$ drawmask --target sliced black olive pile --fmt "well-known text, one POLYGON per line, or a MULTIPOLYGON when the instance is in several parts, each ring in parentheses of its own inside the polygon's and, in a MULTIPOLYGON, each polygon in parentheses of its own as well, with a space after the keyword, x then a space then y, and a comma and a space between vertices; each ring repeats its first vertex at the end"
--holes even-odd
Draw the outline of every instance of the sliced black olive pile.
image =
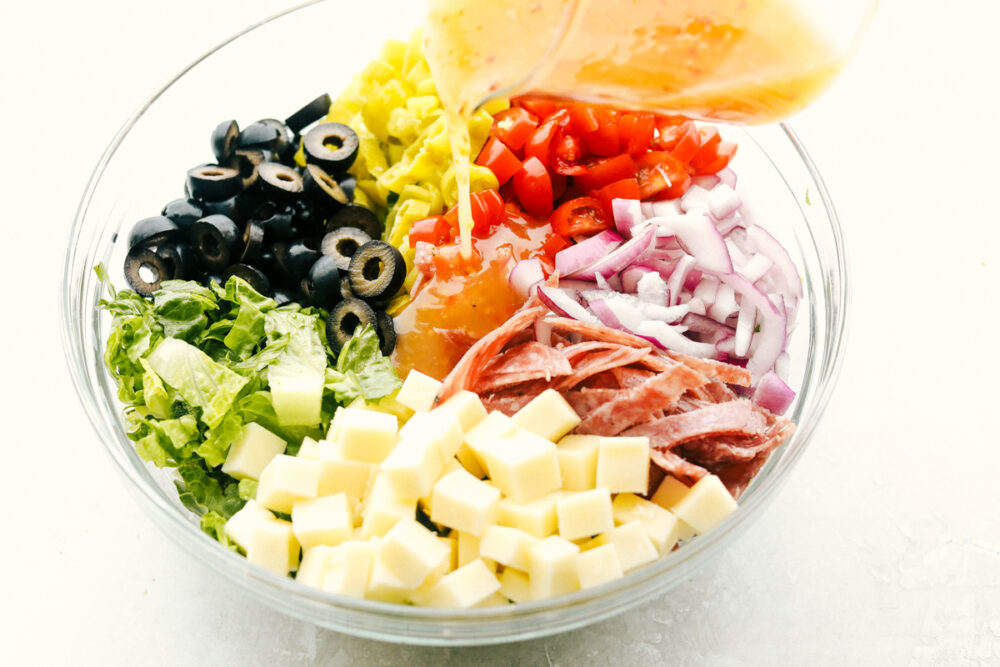
POLYGON ((396 342, 392 319, 383 310, 404 282, 405 266, 397 249, 380 240, 384 227, 375 213, 353 202, 357 179, 347 173, 358 153, 358 137, 347 124, 324 122, 331 100, 324 93, 284 120, 261 119, 241 129, 236 120, 221 121, 210 134, 210 149, 215 161, 190 168, 185 175, 183 196, 167 203, 159 215, 138 220, 127 236, 129 248, 124 265, 126 278, 133 290, 148 297, 169 279, 197 280, 206 286, 235 274, 280 304, 295 302, 322 308, 330 313, 327 325, 330 346, 338 353, 359 324, 371 324, 378 332, 383 353, 390 354, 396 342), (293 157, 300 145, 307 165, 298 167, 293 157))

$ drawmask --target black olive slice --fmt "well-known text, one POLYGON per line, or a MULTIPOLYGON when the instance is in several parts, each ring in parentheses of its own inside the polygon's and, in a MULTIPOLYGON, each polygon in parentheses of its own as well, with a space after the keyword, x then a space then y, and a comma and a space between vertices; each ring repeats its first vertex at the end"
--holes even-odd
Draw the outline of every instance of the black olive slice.
POLYGON ((352 291, 360 298, 373 301, 388 299, 394 296, 402 285, 405 278, 406 268, 401 254, 393 245, 382 241, 374 240, 364 244, 354 254, 349 265, 348 273, 350 277, 352 291))
POLYGON ((314 305, 329 310, 342 299, 340 288, 340 271, 332 258, 322 255, 314 263, 309 272, 308 277, 303 280, 303 291, 314 305))
POLYGON ((181 230, 186 231, 190 229, 194 222, 203 217, 205 214, 201 204, 191 199, 183 198, 179 198, 167 203, 161 212, 161 215, 171 219, 181 230))
POLYGON ((359 326, 370 325, 377 330, 377 316, 373 308, 363 301, 351 298, 342 301, 331 311, 327 320, 326 330, 328 343, 335 354, 339 354, 340 350, 353 336, 359 326))
POLYGON ((224 121, 218 124, 212 134, 211 141, 213 154, 219 163, 223 163, 229 160, 232 155, 237 140, 240 134, 239 126, 235 120, 224 121))
POLYGON ((370 236, 360 229, 352 227, 343 227, 326 234, 322 239, 320 247, 323 254, 334 259, 338 268, 346 272, 349 268, 350 262, 359 247, 372 240, 370 236))
POLYGON ((126 256, 124 264, 124 271, 126 279, 134 291, 144 296, 152 296, 155 291, 159 289, 163 281, 178 278, 180 258, 175 255, 158 248, 150 246, 138 246, 131 249, 126 256))
POLYGON ((259 178, 258 185, 267 197, 282 199, 291 199, 303 192, 303 183, 302 176, 293 168, 274 162, 268 162, 258 165, 259 178))
POLYGON ((229 218, 240 226, 246 219, 246 193, 241 192, 231 197, 221 201, 209 201, 203 202, 204 217, 212 215, 223 215, 229 218))
POLYGON ((275 252, 277 259, 293 278, 298 281, 305 277, 316 260, 320 257, 319 244, 315 239, 305 238, 295 240, 284 246, 276 247, 275 252))
POLYGON ((352 290, 350 284, 350 277, 345 273, 340 280, 340 294, 343 299, 357 298, 357 297, 352 290))
POLYGON ((167 279, 176 279, 183 280, 196 275, 196 263, 192 248, 186 243, 166 243, 155 247, 156 254, 164 260, 169 268, 167 279))
POLYGON ((345 173, 355 160, 358 152, 359 144, 357 135, 349 126, 339 123, 321 123, 307 132, 303 137, 303 146, 306 162, 312 164, 317 164, 329 173, 339 175, 345 173))
POLYGON ((373 239, 381 238, 383 231, 383 225, 372 211, 362 206, 354 204, 350 204, 341 208, 328 219, 326 225, 326 231, 330 232, 343 227, 354 227, 362 230, 373 239))
POLYGON ((228 281, 229 278, 234 275, 244 280, 256 291, 262 295, 266 296, 270 295, 271 289, 270 282, 263 272, 256 268, 245 264, 236 263, 227 267, 223 274, 224 281, 228 281))
POLYGON ((259 258, 263 249, 265 234, 264 228, 260 222, 254 221, 249 221, 244 228, 242 238, 243 250, 240 258, 242 263, 253 263, 259 258))
POLYGON ((308 164, 302 174, 304 191, 316 206, 325 211, 331 211, 349 203, 349 199, 338 183, 318 165, 308 164))
POLYGON ((296 134, 300 134, 301 130, 326 116, 331 105, 331 100, 328 94, 324 93, 304 106, 286 119, 285 123, 290 131, 296 134))
POLYGON ((284 208, 280 208, 267 201, 254 212, 253 219, 260 224, 269 240, 287 240, 292 238, 293 213, 284 208))
POLYGON ((201 275, 199 282, 201 282, 204 286, 209 287, 214 283, 221 285, 225 284, 221 274, 213 272, 206 272, 201 275))
POLYGON ((258 172, 259 165, 274 160, 274 154, 270 151, 261 149, 247 148, 245 149, 241 148, 236 150, 227 164, 233 168, 238 170, 240 174, 243 188, 248 189, 257 183, 259 177, 258 172))
POLYGON ((286 154, 291 144, 288 131, 284 124, 274 119, 263 119, 245 127, 240 133, 238 144, 239 148, 250 148, 267 150, 272 152, 279 157, 286 154))
POLYGON ((215 165, 201 165, 191 169, 187 172, 186 189, 190 197, 203 201, 220 201, 230 198, 239 192, 242 187, 242 180, 238 171, 232 168, 215 165))
POLYGON ((278 258, 278 254, 285 256, 287 249, 287 244, 283 241, 278 241, 265 248, 253 265, 260 269, 269 279, 272 285, 277 286, 292 288, 296 285, 296 280, 285 268, 278 258))
POLYGON ((276 302, 279 307, 295 301, 294 294, 281 288, 275 288, 272 293, 271 298, 276 302))
POLYGON ((393 318, 386 311, 379 310, 377 313, 377 332, 380 342, 380 350, 383 356, 389 356, 392 352, 396 344, 396 335, 393 318))
POLYGON ((354 195, 357 183, 356 177, 352 175, 347 175, 339 181, 339 185, 342 190, 350 203, 354 201, 354 195))
POLYGON ((191 238, 194 245, 197 258, 203 267, 210 270, 221 270, 230 264, 232 258, 237 254, 241 237, 237 225, 229 218, 223 215, 210 215, 196 222, 192 227, 191 238))
POLYGON ((162 215, 145 218, 137 222, 129 232, 128 245, 130 249, 140 245, 150 246, 179 236, 180 232, 178 225, 170 219, 162 215))

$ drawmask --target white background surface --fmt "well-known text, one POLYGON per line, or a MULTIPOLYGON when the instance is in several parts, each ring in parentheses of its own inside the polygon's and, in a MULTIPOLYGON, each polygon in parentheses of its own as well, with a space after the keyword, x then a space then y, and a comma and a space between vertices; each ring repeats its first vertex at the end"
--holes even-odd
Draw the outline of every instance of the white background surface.
POLYGON ((852 287, 849 348, 837 391, 803 459, 770 508, 731 549, 663 598, 601 624, 547 639, 485 649, 419 649, 350 638, 291 620, 248 599, 180 551, 133 505, 75 400, 59 341, 57 295, 66 235, 88 175, 107 142, 131 111, 173 73, 223 37, 288 4, 261 0, 174 0, 155 3, 95 0, 88 2, 3 2, 0 11, 0 91, 3 146, 0 266, 5 291, 0 311, 0 403, 3 419, 0 500, 5 511, 0 548, 0 663, 12 665, 295 665, 468 664, 957 665, 1000 664, 1000 523, 997 344, 1000 300, 997 115, 1000 5, 980 0, 884 0, 859 56, 825 97, 793 121, 831 190, 846 232, 852 287))

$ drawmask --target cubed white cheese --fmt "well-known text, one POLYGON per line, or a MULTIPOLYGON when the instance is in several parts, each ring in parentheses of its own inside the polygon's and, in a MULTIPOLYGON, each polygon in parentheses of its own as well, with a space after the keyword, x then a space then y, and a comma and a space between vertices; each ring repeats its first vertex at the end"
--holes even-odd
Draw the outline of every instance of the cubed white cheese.
POLYGON ((619 524, 624 524, 637 519, 646 530, 647 534, 661 555, 673 549, 679 537, 679 520, 673 514, 656 504, 630 493, 621 493, 616 496, 612 504, 615 522, 619 524))
POLYGON ((615 528, 606 534, 608 542, 615 546, 623 571, 628 572, 642 565, 652 562, 658 558, 657 550, 640 521, 634 520, 615 528))
POLYGON ((381 539, 373 542, 374 555, 365 594, 368 599, 385 602, 400 603, 412 595, 412 588, 405 585, 401 580, 386 563, 380 547, 381 539))
POLYGON ((318 495, 333 495, 339 493, 344 493, 350 498, 359 500, 365 498, 377 469, 377 464, 347 459, 343 456, 340 443, 323 440, 319 442, 317 447, 320 472, 318 487, 318 495))
POLYGON ((302 558, 295 577, 296 581, 315 588, 321 588, 324 578, 329 567, 329 555, 333 547, 321 545, 303 549, 302 558))
POLYGON ((440 565, 442 561, 450 556, 449 551, 438 539, 437 535, 412 519, 401 519, 380 541, 378 549, 386 565, 407 588, 414 589, 421 585, 430 573, 440 565))
POLYGON ((485 531, 479 545, 479 551, 481 555, 505 566, 525 571, 529 568, 528 554, 531 547, 538 543, 539 539, 521 530, 510 527, 495 525, 490 525, 485 531))
POLYGON ((668 510, 672 510, 677 503, 686 496, 689 491, 689 487, 676 478, 667 474, 663 479, 650 499, 651 501, 668 510))
POLYGON ((591 435, 567 435, 558 442, 556 451, 558 456, 563 490, 586 490, 596 488, 596 473, 598 449, 602 437, 591 435))
POLYGON ((502 438, 514 434, 518 429, 518 425, 509 417, 500 411, 492 411, 476 426, 464 433, 464 445, 473 455, 481 470, 485 471, 487 467, 484 451, 487 446, 502 438))
POLYGON ((542 392, 516 413, 512 416, 513 421, 521 428, 532 432, 554 443, 578 426, 581 420, 579 416, 561 395, 555 390, 550 388, 542 392))
POLYGON ((485 565, 482 560, 476 559, 441 578, 425 595, 423 601, 429 607, 469 608, 485 600, 500 590, 501 585, 494 572, 485 565))
POLYGON ((713 528, 731 513, 737 509, 737 504, 719 478, 713 474, 704 477, 693 485, 685 496, 673 506, 674 514, 692 527, 699 534, 703 534, 713 528))
POLYGON ((222 467, 222 471, 231 476, 238 479, 259 479, 261 473, 274 457, 284 452, 286 447, 285 440, 256 423, 252 422, 245 425, 237 438, 231 445, 225 461, 222 467))
POLYGON ((527 602, 531 600, 530 581, 527 573, 513 568, 506 568, 500 573, 499 578, 501 585, 500 592, 508 599, 516 603, 527 602))
POLYGON ((337 440, 341 446, 341 453, 346 459, 371 463, 381 463, 395 446, 398 422, 395 415, 353 408, 342 408, 337 415, 337 440))
POLYGON ((488 414, 477 394, 462 389, 433 410, 454 414, 458 418, 463 433, 468 431, 480 422, 488 414))
POLYGON ((314 426, 320 424, 322 397, 325 379, 323 373, 305 369, 301 372, 291 373, 277 365, 268 367, 268 381, 273 408, 280 424, 288 426, 314 426))
POLYGON ((462 445, 456 453, 456 459, 467 472, 480 479, 486 476, 486 470, 480 462, 478 455, 467 445, 462 445))
POLYGON ((501 492, 497 488, 478 479, 463 470, 456 470, 444 476, 433 485, 431 496, 431 520, 442 525, 477 536, 481 536, 486 527, 497 520, 501 492))
POLYGON ((579 581, 576 571, 575 563, 580 551, 578 546, 558 536, 550 536, 534 545, 529 551, 529 567, 530 595, 532 600, 539 600, 569 593, 579 589, 579 581))
POLYGON ((556 505, 559 536, 567 540, 573 540, 593 536, 613 529, 614 525, 611 496, 606 487, 584 491, 565 492, 556 505))
POLYGON ((402 437, 381 465, 381 473, 393 488, 396 497, 419 498, 428 494, 443 469, 443 462, 437 442, 424 434, 412 432, 402 437))
POLYGON ((529 431, 519 430, 513 434, 500 439, 487 447, 485 454, 490 479, 506 496, 518 502, 526 502, 536 499, 561 488, 561 480, 555 444, 529 431))
POLYGON ((596 486, 607 487, 612 493, 627 492, 645 494, 647 489, 650 461, 648 437, 603 437, 599 444, 596 473, 596 486))
POLYGON ((442 386, 441 382, 416 370, 410 370, 396 397, 397 402, 417 412, 428 411, 432 408, 438 392, 442 386))
POLYGON ((321 586, 327 592, 358 598, 364 597, 367 589, 375 555, 374 545, 367 541, 355 541, 347 541, 329 550, 328 565, 321 586))
POLYGON ((262 471, 258 485, 256 496, 257 502, 271 510, 290 515, 294 501, 317 497, 320 468, 318 462, 285 455, 277 455, 262 471))
POLYGON ((416 413, 400 430, 400 438, 409 438, 416 437, 433 442, 440 453, 442 461, 452 460, 463 443, 463 436, 458 417, 453 413, 437 410, 430 412, 416 413))
POLYGON ((296 456, 300 458, 315 460, 319 459, 319 451, 318 442, 313 438, 306 436, 303 440, 297 453, 296 456))
POLYGON ((624 576, 623 570, 615 547, 609 543, 604 545, 595 547, 579 554, 575 562, 577 576, 582 589, 590 588, 624 576))
POLYGON ((370 537, 384 535, 401 519, 414 519, 416 515, 417 498, 398 498, 395 494, 391 485, 382 473, 378 473, 373 480, 370 491, 363 503, 362 512, 361 536, 366 539, 370 537))
POLYGON ((555 533, 557 528, 556 502, 562 497, 563 491, 556 491, 535 500, 524 503, 519 503, 505 497, 500 501, 498 523, 503 525, 517 528, 537 538, 545 538, 555 533))
POLYGON ((294 536, 291 523, 283 520, 275 519, 274 521, 262 522, 255 525, 249 537, 246 549, 246 557, 249 562, 262 567, 280 576, 285 576, 291 571, 297 568, 299 561, 299 545, 294 536))
POLYGON ((294 533, 297 539, 304 549, 319 545, 334 546, 350 538, 353 532, 354 522, 352 510, 344 493, 297 501, 293 505, 291 513, 294 533))
POLYGON ((224 525, 224 531, 233 541, 245 551, 255 526, 260 523, 276 520, 275 516, 267 509, 254 500, 248 500, 244 506, 231 517, 224 525))

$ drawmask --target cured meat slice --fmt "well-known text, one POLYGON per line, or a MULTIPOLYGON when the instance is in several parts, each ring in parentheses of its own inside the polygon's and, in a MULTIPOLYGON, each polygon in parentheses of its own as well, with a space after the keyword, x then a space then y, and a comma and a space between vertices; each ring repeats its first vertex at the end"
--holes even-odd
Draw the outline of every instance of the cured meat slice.
POLYGON ((651 461, 669 475, 675 477, 689 486, 709 474, 707 470, 696 464, 689 462, 673 452, 669 451, 651 450, 651 461))
POLYGON ((654 372, 630 367, 619 367, 611 369, 611 372, 615 378, 619 386, 624 389, 635 387, 647 380, 655 374, 654 372))
POLYGON ((616 435, 634 425, 655 419, 661 411, 676 402, 686 390, 706 383, 706 376, 679 364, 664 372, 656 375, 634 388, 621 391, 617 397, 600 406, 584 418, 575 431, 579 433, 612 436, 616 435))
POLYGON ((750 387, 750 373, 745 368, 716 360, 692 357, 688 355, 667 351, 666 354, 677 361, 695 369, 713 379, 730 384, 746 387, 750 387))
POLYGON ((574 370, 563 351, 532 341, 506 350, 492 360, 484 367, 480 380, 470 388, 479 393, 487 393, 506 387, 537 379, 550 380, 555 377, 571 375, 574 370))
POLYGON ((572 370, 572 374, 558 382, 554 385, 557 390, 563 390, 570 389, 590 377, 617 367, 631 364, 645 357, 648 353, 647 349, 622 346, 616 346, 616 349, 607 350, 602 352, 595 352, 581 359, 572 370))
POLYGON ((515 393, 508 392, 492 394, 481 398, 483 404, 487 411, 498 411, 503 413, 508 416, 511 416, 530 402, 537 394, 515 393))
POLYGON ((617 397, 621 393, 619 389, 606 389, 584 388, 582 389, 562 392, 563 396, 578 415, 584 418, 601 405, 617 397))
POLYGON ((562 317, 546 317, 545 322, 551 325, 555 330, 578 334, 589 338, 593 340, 620 344, 632 347, 643 347, 652 349, 652 344, 637 336, 621 331, 609 328, 603 325, 584 322, 562 317))
POLYGON ((652 447, 660 449, 669 449, 688 441, 711 436, 755 436, 764 433, 767 426, 767 418, 747 400, 738 400, 707 405, 691 411, 672 415, 642 424, 625 431, 623 435, 649 436, 652 447))

